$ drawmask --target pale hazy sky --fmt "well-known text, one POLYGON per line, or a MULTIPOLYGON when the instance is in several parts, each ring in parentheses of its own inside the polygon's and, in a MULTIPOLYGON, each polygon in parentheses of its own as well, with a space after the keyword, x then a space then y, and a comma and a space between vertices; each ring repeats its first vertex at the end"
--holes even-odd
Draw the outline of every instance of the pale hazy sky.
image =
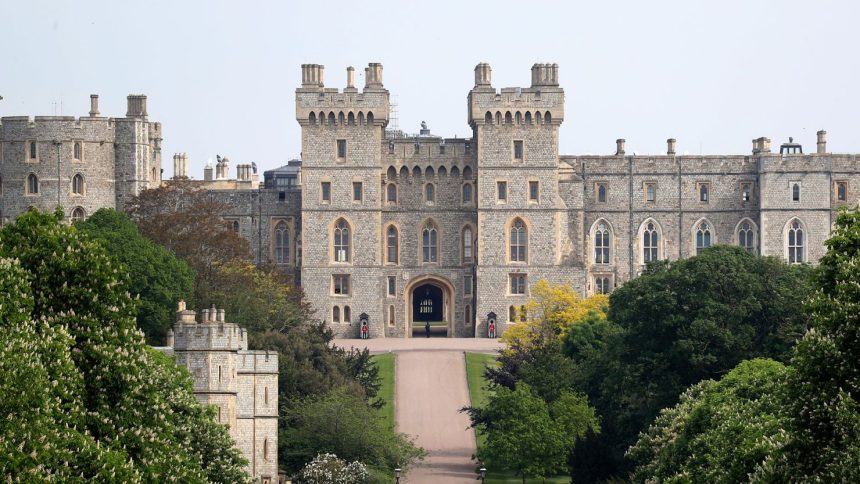
POLYGON ((383 62, 385 87, 398 98, 400 127, 413 133, 425 119, 435 135, 467 137, 472 134, 466 123, 466 96, 474 81, 473 67, 484 60, 493 66, 493 87, 528 86, 533 62, 558 62, 560 82, 566 93, 566 119, 560 130, 562 154, 612 154, 616 137, 627 138, 627 152, 661 153, 667 137, 677 137, 679 153, 730 154, 749 153, 753 137, 769 136, 776 147, 790 136, 814 151, 816 129, 827 129, 832 152, 860 152, 860 32, 860 1, 631 1, 627 2, 375 1, 254 2, 250 1, 0 1, 0 116, 55 114, 61 101, 63 115, 86 116, 91 92, 99 94, 102 116, 124 116, 127 93, 147 93, 150 119, 163 122, 165 176, 172 176, 172 153, 188 152, 191 175, 200 178, 205 160, 219 154, 230 157, 232 177, 237 163, 254 161, 264 171, 299 155, 301 148, 294 107, 294 91, 301 81, 301 63, 324 63, 326 87, 344 87, 346 66, 356 66, 358 87, 363 86, 363 68, 369 62, 383 62))

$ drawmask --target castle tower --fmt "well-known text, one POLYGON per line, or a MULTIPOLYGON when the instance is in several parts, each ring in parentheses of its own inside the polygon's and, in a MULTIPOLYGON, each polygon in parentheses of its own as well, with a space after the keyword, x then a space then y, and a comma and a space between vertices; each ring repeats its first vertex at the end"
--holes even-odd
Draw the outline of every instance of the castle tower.
POLYGON ((232 323, 227 323, 224 309, 202 309, 198 323, 196 312, 186 309, 184 301, 180 301, 175 326, 168 333, 168 346, 172 346, 177 364, 189 370, 193 378, 193 392, 200 403, 217 407, 217 421, 228 426, 231 436, 247 460, 249 473, 261 482, 276 482, 277 474, 278 354, 265 351, 249 351, 247 345, 247 331, 232 323))
POLYGON ((368 314, 371 337, 384 336, 382 308, 377 303, 382 290, 378 268, 381 264, 381 200, 380 167, 382 140, 389 113, 389 93, 382 85, 382 64, 372 63, 365 69, 365 85, 361 93, 354 86, 353 70, 347 69, 347 87, 342 90, 324 87, 324 66, 315 64, 302 65, 302 85, 296 91, 296 118, 302 129, 302 248, 302 284, 312 303, 323 319, 329 322, 336 333, 346 337, 357 337, 359 333, 359 314, 368 314))
POLYGON ((570 238, 565 206, 558 194, 559 181, 558 134, 564 115, 564 93, 558 83, 558 66, 554 64, 534 64, 531 73, 531 86, 527 88, 503 88, 498 92, 492 87, 490 66, 483 63, 475 67, 475 85, 468 95, 468 117, 477 141, 478 190, 478 238, 477 301, 476 316, 482 326, 477 329, 478 336, 486 335, 486 317, 491 312, 497 315, 498 331, 515 316, 515 310, 527 302, 530 286, 543 277, 557 284, 571 278, 570 271, 559 266, 562 248, 570 238))

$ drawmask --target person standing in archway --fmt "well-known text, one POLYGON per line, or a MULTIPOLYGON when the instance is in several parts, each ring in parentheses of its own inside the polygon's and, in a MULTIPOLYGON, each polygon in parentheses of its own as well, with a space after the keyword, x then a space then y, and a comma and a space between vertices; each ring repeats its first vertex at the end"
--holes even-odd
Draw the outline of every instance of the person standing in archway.
POLYGON ((430 323, 431 322, 427 321, 425 323, 425 333, 427 338, 431 337, 430 336, 430 329, 431 331, 430 323))

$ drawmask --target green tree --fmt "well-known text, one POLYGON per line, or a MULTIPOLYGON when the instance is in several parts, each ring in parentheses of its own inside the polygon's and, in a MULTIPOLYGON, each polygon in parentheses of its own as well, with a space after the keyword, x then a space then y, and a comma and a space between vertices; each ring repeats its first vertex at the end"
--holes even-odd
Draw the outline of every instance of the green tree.
POLYGON ((604 433, 598 438, 614 458, 604 476, 627 471, 622 455, 635 442, 637 434, 653 421, 661 409, 675 405, 683 391, 702 380, 718 378, 746 359, 765 357, 784 362, 789 358, 793 343, 805 330, 809 318, 797 308, 811 293, 808 267, 787 265, 772 257, 754 257, 739 247, 715 246, 690 259, 650 264, 645 273, 616 290, 611 296, 608 318, 612 325, 595 332, 595 346, 605 348, 599 352, 592 351, 585 338, 568 348, 578 365, 577 374, 583 378, 575 387, 586 392, 602 419, 604 433))
POLYGON ((130 275, 130 287, 132 294, 140 297, 137 318, 138 327, 143 331, 149 343, 155 345, 164 345, 167 330, 174 324, 174 312, 180 299, 186 300, 193 308, 194 273, 187 264, 177 258, 172 252, 142 236, 137 227, 126 215, 111 209, 99 209, 87 219, 74 224, 77 228, 102 244, 110 255, 122 264, 122 270, 130 275))
POLYGON ((631 477, 633 482, 690 482, 733 483, 746 481, 770 452, 770 442, 779 439, 786 422, 780 414, 781 403, 777 397, 787 372, 785 365, 772 360, 757 359, 744 361, 718 381, 705 380, 694 385, 683 393, 678 404, 661 411, 658 417, 645 432, 641 433, 638 442, 628 451, 628 455, 637 465, 631 477))
POLYGON ((790 363, 791 369, 783 394, 783 402, 788 421, 786 438, 773 441, 774 448, 755 478, 772 482, 860 482, 860 345, 860 235, 860 209, 839 212, 832 237, 825 243, 828 249, 819 266, 815 280, 819 289, 806 307, 814 324, 798 344, 790 363))
POLYGON ((60 224, 62 212, 51 215, 32 211, 19 216, 15 222, 0 229, 0 258, 17 261, 0 264, 0 286, 7 289, 0 310, 4 348, 21 348, 26 361, 18 357, 1 358, 6 367, 2 373, 4 423, 0 425, 0 448, 18 444, 13 452, 0 452, 0 473, 25 480, 28 472, 59 476, 57 480, 230 482, 247 480, 243 461, 227 436, 226 428, 215 424, 194 399, 188 377, 177 381, 174 364, 170 372, 145 342, 135 323, 136 306, 128 291, 128 277, 100 245, 74 229, 60 224), (15 398, 12 385, 19 385, 18 392, 25 388, 29 402, 15 398), (33 422, 32 426, 22 427, 21 422, 33 422))
POLYGON ((423 456, 423 451, 415 446, 405 435, 396 432, 385 423, 379 412, 367 405, 365 400, 341 389, 337 389, 327 393, 304 399, 282 416, 287 422, 278 439, 283 442, 281 459, 286 468, 292 472, 298 472, 319 453, 326 452, 335 454, 345 461, 358 461, 379 469, 389 470, 399 466, 404 469, 423 456))
POLYGON ((485 408, 472 408, 468 410, 474 427, 487 437, 485 445, 478 451, 477 459, 492 469, 510 469, 525 482, 528 477, 546 478, 568 470, 568 457, 576 442, 588 432, 599 432, 598 419, 584 396, 566 392, 562 393, 556 401, 549 405, 524 383, 519 383, 513 390, 500 386, 490 397, 488 404, 485 408))

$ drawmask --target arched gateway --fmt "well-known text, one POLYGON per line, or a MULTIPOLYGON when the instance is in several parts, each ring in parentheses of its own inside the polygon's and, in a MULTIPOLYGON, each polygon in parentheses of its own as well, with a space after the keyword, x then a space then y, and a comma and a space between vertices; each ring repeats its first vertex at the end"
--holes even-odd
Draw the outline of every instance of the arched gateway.
POLYGON ((431 322, 431 336, 445 336, 452 337, 454 333, 452 324, 454 311, 452 294, 454 294, 453 285, 443 277, 426 275, 428 276, 419 276, 411 280, 406 288, 406 306, 404 314, 408 315, 406 337, 424 337, 426 323, 431 322))

